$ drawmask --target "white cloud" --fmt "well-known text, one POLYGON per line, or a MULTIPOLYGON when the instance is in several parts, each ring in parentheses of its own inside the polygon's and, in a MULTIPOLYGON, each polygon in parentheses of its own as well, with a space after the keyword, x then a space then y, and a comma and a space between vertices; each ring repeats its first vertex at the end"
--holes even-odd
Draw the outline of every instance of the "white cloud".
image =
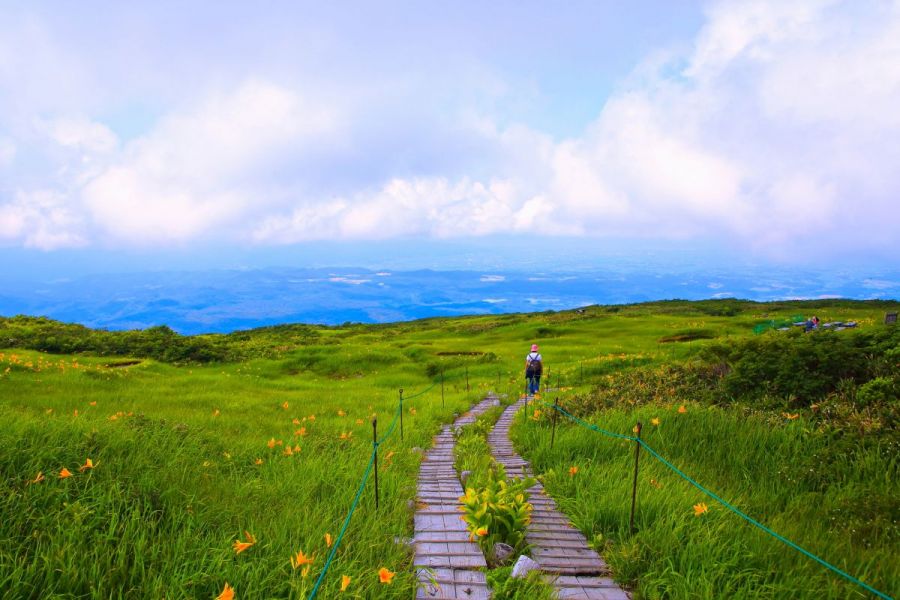
POLYGON ((83 246, 88 242, 81 234, 82 226, 80 217, 68 206, 64 197, 54 191, 40 190, 35 192, 25 193, 19 192, 14 201, 0 205, 0 242, 11 243, 19 243, 25 247, 51 250, 59 248, 83 246))
POLYGON ((61 146, 98 154, 108 153, 114 150, 118 144, 118 138, 110 129, 101 123, 94 122, 84 117, 58 118, 50 122, 39 122, 37 127, 47 133, 55 142, 61 146))
MULTIPOLYGON (((579 135, 560 140, 542 130, 479 110, 463 96, 444 99, 434 114, 419 108, 437 95, 398 75, 383 91, 310 85, 283 75, 218 84, 219 91, 171 102, 147 131, 130 140, 97 117, 94 94, 78 91, 96 78, 75 55, 65 60, 72 73, 47 90, 51 63, 67 53, 39 22, 20 23, 13 40, 34 51, 36 77, 13 60, 13 45, 0 35, 0 89, 22 89, 0 105, 19 117, 46 95, 27 123, 38 123, 39 142, 18 130, 0 139, 0 168, 24 156, 45 155, 44 172, 7 188, 24 190, 0 207, 0 239, 44 248, 101 241, 119 245, 159 245, 211 239, 275 245, 322 239, 449 238, 501 234, 604 235, 677 238, 718 237, 759 252, 785 254, 898 245, 896 224, 882 215, 893 210, 900 186, 896 170, 900 157, 900 4, 849 0, 715 2, 689 50, 654 52, 597 110, 597 118, 579 135), (60 92, 77 98, 68 110, 60 92)), ((485 76, 492 106, 519 91, 506 81, 485 76)))
POLYGON ((191 240, 213 232, 231 234, 247 214, 257 214, 278 199, 277 187, 266 180, 266 170, 279 159, 279 153, 309 145, 315 137, 334 129, 334 118, 328 110, 306 106, 298 95, 289 90, 270 83, 248 82, 229 94, 216 95, 190 110, 166 116, 149 134, 130 142, 117 160, 85 186, 83 194, 85 203, 93 221, 106 235, 127 243, 149 244, 191 240))

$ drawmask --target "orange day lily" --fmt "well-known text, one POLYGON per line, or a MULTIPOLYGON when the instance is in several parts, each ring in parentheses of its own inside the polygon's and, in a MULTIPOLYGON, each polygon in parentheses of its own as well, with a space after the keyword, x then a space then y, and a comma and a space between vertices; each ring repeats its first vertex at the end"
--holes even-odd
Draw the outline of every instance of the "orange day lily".
POLYGON ((695 516, 700 516, 708 511, 708 506, 704 503, 698 503, 693 506, 695 516))
POLYGON ((379 577, 379 581, 383 584, 391 584, 394 577, 396 573, 391 571, 384 567, 381 567, 378 573, 379 577))
POLYGON ((83 472, 87 470, 88 469, 92 469, 96 466, 95 465, 91 459, 87 457, 85 464, 79 467, 79 472, 83 472))
POLYGON ((267 442, 267 446, 271 449, 275 447, 275 442, 276 444, 274 437, 273 437, 267 442))
POLYGON ((347 589, 351 581, 351 577, 347 575, 342 575, 342 577, 340 591, 343 592, 347 589))
POLYGON ((236 554, 239 554, 254 545, 256 542, 255 538, 247 531, 244 531, 247 541, 245 542, 239 540, 235 540, 233 544, 233 548, 236 554))
POLYGON ((576 475, 578 471, 578 467, 573 465, 573 466, 570 467, 569 472, 568 470, 570 476, 574 477, 574 475, 576 475))
POLYGON ((344 417, 346 416, 346 412, 345 411, 341 409, 342 410, 338 410, 337 413, 340 417, 344 417))
POLYGON ((683 414, 687 412, 687 410, 685 406, 684 405, 680 405, 678 409, 678 413, 683 414))
POLYGON ((289 404, 286 400, 282 405, 282 407, 284 410, 288 410, 289 408, 289 404))
POLYGON ((300 427, 300 429, 296 430, 295 433, 296 436, 305 436, 307 435, 307 431, 305 425, 304 427, 300 427))
POLYGON ((302 566, 310 564, 314 562, 314 555, 306 556, 301 550, 296 553, 296 556, 292 555, 290 558, 291 564, 294 569, 296 569, 302 566))
POLYGON ((255 463, 257 465, 262 465, 263 463, 263 459, 259 458, 256 458, 255 463))
POLYGON ((352 432, 342 432, 340 436, 341 441, 342 440, 349 440, 352 436, 352 432))
POLYGON ((484 536, 488 535, 488 530, 487 528, 482 526, 477 529, 476 528, 475 534, 480 537, 484 537, 484 536))
POLYGON ((292 423, 295 425, 300 425, 301 421, 297 418, 293 418, 292 423))
POLYGON ((60 472, 59 474, 59 478, 62 479, 72 477, 73 475, 68 469, 64 467, 60 472))
POLYGON ((219 596, 217 596, 216 600, 234 600, 234 591, 232 587, 226 582, 222 591, 219 596))
POLYGON ((660 419, 658 418, 655 418, 651 419, 651 424, 655 426, 658 426, 660 423, 660 419))
POLYGON ((324 536, 327 547, 331 547, 333 543, 333 539, 331 534, 329 533, 325 533, 324 536))

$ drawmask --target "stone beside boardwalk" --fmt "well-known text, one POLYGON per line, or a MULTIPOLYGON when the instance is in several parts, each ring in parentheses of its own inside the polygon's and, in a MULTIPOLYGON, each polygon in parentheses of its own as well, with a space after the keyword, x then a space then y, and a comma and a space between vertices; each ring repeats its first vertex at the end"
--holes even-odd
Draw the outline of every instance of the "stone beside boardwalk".
POLYGON ((459 497, 463 495, 463 489, 454 467, 454 429, 473 423, 478 416, 499 403, 497 396, 489 395, 451 425, 446 425, 435 439, 433 447, 426 452, 420 470, 417 492, 418 503, 414 518, 414 564, 420 584, 416 599, 459 599, 482 600, 491 596, 484 572, 486 562, 479 546, 469 538, 465 523, 461 520, 459 497))
MULTIPOLYGON (((609 577, 609 568, 599 555, 589 547, 586 539, 581 532, 569 524, 569 520, 557 507, 554 501, 545 493, 542 484, 538 483, 529 490, 534 509, 526 538, 531 547, 531 556, 540 566, 542 571, 548 574, 561 599, 595 600, 627 600, 631 597, 609 577)), ((523 406, 525 400, 521 399, 506 409, 489 435, 488 440, 495 460, 504 466, 509 476, 520 476, 524 473, 531 475, 530 465, 514 451, 508 434, 516 412, 523 406)))

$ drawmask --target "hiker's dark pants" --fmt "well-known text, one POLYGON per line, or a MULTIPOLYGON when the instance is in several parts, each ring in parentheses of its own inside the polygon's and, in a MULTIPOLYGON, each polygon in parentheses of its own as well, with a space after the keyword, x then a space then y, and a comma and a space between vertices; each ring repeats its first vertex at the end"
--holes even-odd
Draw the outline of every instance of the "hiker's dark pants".
POLYGON ((532 373, 526 372, 526 392, 533 395, 539 391, 540 387, 540 381, 541 375, 532 373))

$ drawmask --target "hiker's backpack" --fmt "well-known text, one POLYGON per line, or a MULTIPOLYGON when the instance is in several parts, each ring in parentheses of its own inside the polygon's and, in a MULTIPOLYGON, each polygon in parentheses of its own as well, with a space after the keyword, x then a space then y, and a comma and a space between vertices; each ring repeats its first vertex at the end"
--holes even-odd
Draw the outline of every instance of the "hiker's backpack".
POLYGON ((535 357, 530 353, 527 357, 526 369, 526 373, 540 378, 542 371, 542 361, 539 354, 535 357))

